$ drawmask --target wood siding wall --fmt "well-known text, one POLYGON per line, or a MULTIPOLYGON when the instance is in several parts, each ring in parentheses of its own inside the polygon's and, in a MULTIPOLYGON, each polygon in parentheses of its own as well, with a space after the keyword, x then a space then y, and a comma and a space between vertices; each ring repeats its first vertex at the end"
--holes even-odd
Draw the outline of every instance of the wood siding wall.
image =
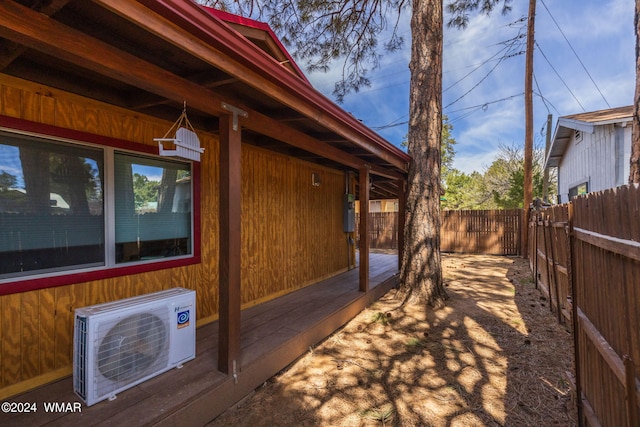
POLYGON ((581 397, 583 425, 622 426, 640 425, 640 311, 640 222, 640 188, 631 185, 576 198, 570 203, 537 212, 530 224, 533 239, 531 254, 538 254, 530 259, 537 285, 550 294, 552 310, 556 311, 560 321, 565 321, 573 330, 575 353, 575 387, 581 397))
MULTIPOLYGON (((347 243, 342 228, 342 195, 344 191, 344 174, 243 144, 242 279, 242 302, 247 305, 273 298, 342 271, 347 268, 347 243), (312 187, 311 171, 322 173, 322 186, 312 187)), ((200 325, 218 317, 218 141, 215 135, 199 131, 202 144, 206 148, 201 161, 201 264, 21 293, 0 296, 0 397, 5 397, 71 373, 72 359, 73 313, 75 308, 138 295, 178 286, 197 290, 197 314, 200 325)), ((11 77, 0 74, 0 114, 22 119, 143 144, 155 145, 152 138, 162 136, 172 124, 11 77)))
POLYGON ((582 131, 582 139, 579 143, 572 137, 567 147, 558 171, 559 193, 562 198, 562 202, 568 202, 568 189, 584 182, 589 182, 589 193, 615 187, 626 182, 629 172, 629 164, 631 140, 631 127, 620 128, 610 124, 597 126, 593 135, 582 131), (617 142, 615 138, 622 138, 624 141, 617 142))
POLYGON ((288 292, 345 270, 348 264, 348 243, 343 228, 343 198, 345 182, 344 173, 302 162, 250 146, 243 146, 242 269, 242 282, 244 290, 242 300, 245 304, 288 292), (319 173, 322 181, 319 186, 312 185, 312 173, 319 173))

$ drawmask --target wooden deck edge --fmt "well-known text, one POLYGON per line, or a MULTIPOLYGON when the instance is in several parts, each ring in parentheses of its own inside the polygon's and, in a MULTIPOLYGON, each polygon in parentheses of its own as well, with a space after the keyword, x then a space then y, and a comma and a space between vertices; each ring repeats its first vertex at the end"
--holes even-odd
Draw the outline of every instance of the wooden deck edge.
POLYGON ((394 275, 384 281, 346 306, 341 308, 323 319, 310 328, 302 332, 295 339, 291 339, 269 353, 260 358, 259 363, 253 363, 239 373, 237 383, 231 377, 222 384, 208 389, 195 399, 179 407, 173 412, 169 414, 163 414, 163 418, 151 424, 155 426, 172 427, 205 425, 213 419, 244 398, 262 384, 305 354, 309 347, 316 344, 330 335, 349 321, 364 309, 380 298, 397 284, 398 276, 394 275))
POLYGON ((37 388, 71 376, 73 372, 73 367, 70 365, 55 370, 9 386, 0 389, 0 400, 6 400, 7 398, 14 397, 27 392, 37 389, 37 388))

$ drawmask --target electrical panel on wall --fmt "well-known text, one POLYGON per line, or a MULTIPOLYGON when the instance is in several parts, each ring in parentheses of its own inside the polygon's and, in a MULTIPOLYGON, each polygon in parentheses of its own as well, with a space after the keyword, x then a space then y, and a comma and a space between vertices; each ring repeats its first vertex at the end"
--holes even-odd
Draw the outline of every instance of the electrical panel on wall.
POLYGON ((355 232, 355 196, 352 194, 344 194, 344 232, 355 232))

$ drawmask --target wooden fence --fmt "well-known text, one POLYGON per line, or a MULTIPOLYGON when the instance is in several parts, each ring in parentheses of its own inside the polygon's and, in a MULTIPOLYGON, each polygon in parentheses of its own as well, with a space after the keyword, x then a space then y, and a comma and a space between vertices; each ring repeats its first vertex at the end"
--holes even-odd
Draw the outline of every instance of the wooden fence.
POLYGON ((458 210, 442 211, 441 216, 441 252, 468 253, 502 255, 520 255, 522 210, 518 209, 510 210, 458 210))
MULTIPOLYGON (((513 210, 479 210, 445 211, 441 212, 441 251, 446 252, 491 254, 500 255, 520 255, 520 232, 522 211, 518 209, 513 210)), ((397 212, 384 212, 380 213, 370 213, 369 237, 372 249, 397 249, 397 212)), ((355 220, 359 225, 359 214, 355 220)))
POLYGON ((568 204, 555 206, 539 211, 532 212, 530 216, 529 248, 528 252, 531 270, 533 272, 536 285, 549 300, 550 310, 556 314, 560 324, 571 325, 571 296, 568 273, 569 263, 568 204))
POLYGON ((581 425, 596 426, 640 426, 640 396, 640 250, 640 187, 628 186, 580 197, 568 204, 532 212, 530 224, 529 259, 537 286, 548 295, 551 309, 557 314, 559 321, 567 324, 573 330, 575 369, 573 375, 581 425))
MULTIPOLYGON (((398 212, 375 212, 373 213, 369 213, 369 234, 370 248, 375 249, 398 249, 398 229, 397 224, 398 212)), ((356 214, 356 239, 359 243, 359 226, 360 214, 356 214)))

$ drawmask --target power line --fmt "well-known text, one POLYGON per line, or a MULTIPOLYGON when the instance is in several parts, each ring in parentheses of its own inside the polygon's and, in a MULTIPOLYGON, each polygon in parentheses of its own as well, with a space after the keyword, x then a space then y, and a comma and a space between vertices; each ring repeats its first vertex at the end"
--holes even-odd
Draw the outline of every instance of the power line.
POLYGON ((376 131, 383 130, 388 128, 400 126, 406 124, 408 124, 408 121, 398 122, 398 120, 405 119, 403 118, 408 117, 408 114, 406 114, 385 125, 370 128, 376 131))
POLYGON ((547 103, 553 108, 559 117, 561 114, 559 111, 548 98, 544 97, 541 93, 537 92, 534 91, 533 94, 541 98, 545 104, 547 103))
POLYGON ((524 95, 524 93, 521 93, 513 95, 473 106, 457 109, 458 110, 447 111, 446 114, 450 114, 465 111, 465 113, 460 116, 450 119, 448 123, 453 123, 459 120, 463 119, 476 112, 480 110, 485 111, 488 109, 489 105, 513 99, 524 95))
MULTIPOLYGON (((470 75, 479 69, 484 65, 491 61, 497 56, 506 50, 507 52, 510 48, 510 46, 505 46, 497 52, 492 56, 483 62, 478 65, 472 70, 465 75, 454 83, 447 87, 448 88, 443 89, 443 93, 447 91, 455 86, 470 75)), ((514 55, 505 55, 498 60, 500 61, 506 58, 513 56, 514 55)), ((516 53, 520 54, 521 52, 516 53)))
POLYGON ((503 57, 491 70, 470 89, 452 102, 445 106, 443 109, 445 109, 456 103, 465 97, 471 92, 478 87, 481 83, 485 81, 497 67, 502 61, 505 58, 503 57))
MULTIPOLYGON (((501 61, 505 59, 523 54, 525 52, 516 52, 508 54, 496 60, 495 56, 507 49, 511 48, 517 40, 521 39, 524 35, 520 34, 513 38, 486 46, 489 47, 499 45, 505 45, 510 42, 512 44, 502 49, 496 54, 489 59, 484 61, 480 64, 473 64, 453 70, 443 70, 443 74, 449 73, 460 69, 464 69, 474 67, 474 70, 470 74, 477 68, 494 60, 501 61)), ((407 68, 396 72, 382 75, 374 75, 369 77, 369 81, 373 81, 409 72, 408 67, 407 68)), ((402 82, 387 86, 368 90, 360 90, 358 93, 362 94, 376 91, 390 87, 396 86, 409 83, 409 80, 403 80, 402 82)), ((328 81, 324 81, 316 83, 315 87, 322 92, 329 90, 329 87, 335 83, 328 81)), ((513 22, 500 26, 503 27, 511 27, 526 20, 528 18, 524 17, 513 22)), ((444 45, 445 48, 454 44, 462 42, 461 40, 455 40, 444 45)), ((458 83, 456 81, 451 87, 458 83)), ((409 31, 399 33, 403 34, 409 31)))
POLYGON ((372 130, 378 131, 383 130, 394 127, 405 125, 409 123, 409 121, 404 121, 398 123, 385 125, 377 127, 371 127, 372 130))
POLYGON ((448 111, 447 114, 459 112, 472 109, 486 107, 489 105, 496 103, 502 102, 508 100, 510 100, 517 97, 523 96, 524 93, 518 93, 520 94, 515 94, 510 96, 480 104, 474 106, 466 107, 455 110, 448 111))
POLYGON ((555 68, 551 63, 540 47, 536 41, 536 46, 544 58, 552 69, 554 71, 565 87, 570 93, 574 99, 580 106, 582 108, 583 112, 587 112, 583 106, 572 91, 571 90, 555 68))
POLYGON ((449 73, 460 70, 462 70, 470 68, 476 68, 487 63, 494 61, 498 61, 502 58, 495 58, 495 54, 492 58, 494 59, 490 59, 478 64, 472 64, 453 69, 443 70, 443 75, 449 73))
POLYGON ((564 33, 554 17, 551 13, 543 0, 541 2, 545 9, 546 9, 552 20, 560 32, 579 62, 586 73, 603 99, 608 107, 611 108, 610 104, 609 104, 604 95, 596 83, 584 64, 564 33))
MULTIPOLYGON (((537 78, 535 73, 534 71, 533 76, 534 82, 537 88, 539 93, 541 93, 542 92, 538 83, 537 78)), ((545 106, 546 110, 547 108, 547 113, 550 114, 550 111, 545 99, 542 95, 541 97, 542 101, 545 106)))
MULTIPOLYGON (((505 43, 509 43, 506 47, 506 54, 502 56, 494 66, 488 71, 486 75, 479 80, 473 87, 453 101, 444 107, 443 110, 447 108, 456 103, 465 97, 483 83, 504 60, 511 57, 521 54, 521 52, 516 52, 512 51, 517 41, 522 38, 518 36, 503 42, 505 43)), ((468 73, 468 75, 472 73, 468 73)))

